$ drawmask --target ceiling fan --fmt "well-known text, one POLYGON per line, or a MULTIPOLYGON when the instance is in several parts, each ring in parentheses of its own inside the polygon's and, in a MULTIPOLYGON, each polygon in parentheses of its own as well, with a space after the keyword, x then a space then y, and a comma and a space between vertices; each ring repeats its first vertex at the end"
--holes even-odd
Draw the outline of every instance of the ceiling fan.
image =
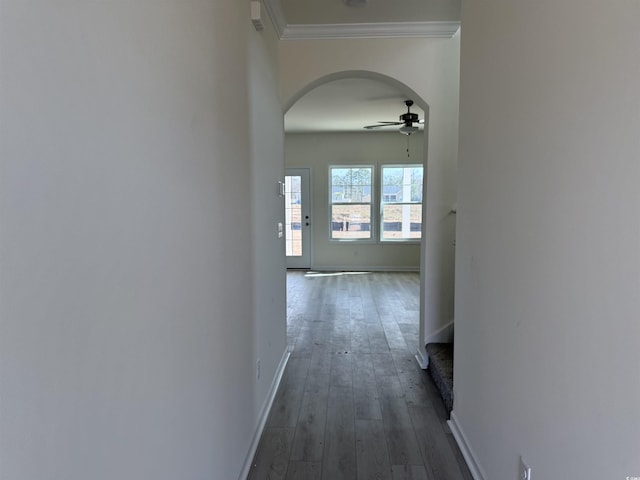
POLYGON ((398 122, 379 121, 378 124, 365 126, 364 129, 373 129, 392 126, 402 125, 399 129, 400 133, 407 135, 414 133, 419 130, 419 127, 413 124, 419 124, 424 121, 419 120, 418 114, 410 112, 410 107, 415 103, 411 100, 407 100, 404 102, 407 107, 407 112, 401 115, 398 122))

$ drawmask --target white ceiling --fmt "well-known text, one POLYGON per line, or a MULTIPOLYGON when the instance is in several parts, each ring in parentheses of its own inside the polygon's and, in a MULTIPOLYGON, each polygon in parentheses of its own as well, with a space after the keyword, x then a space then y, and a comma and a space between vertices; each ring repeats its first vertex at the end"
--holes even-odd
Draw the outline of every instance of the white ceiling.
MULTIPOLYGON (((292 133, 325 131, 332 132, 342 131, 359 132, 386 131, 390 132, 398 130, 399 126, 385 127, 373 130, 365 130, 363 126, 375 124, 379 121, 399 121, 399 116, 406 112, 405 100, 410 99, 395 87, 374 80, 361 78, 350 78, 333 81, 322 85, 309 92, 295 103, 285 115, 285 131, 292 133)), ((424 112, 415 104, 410 110, 418 114, 420 119, 424 119, 424 112)))

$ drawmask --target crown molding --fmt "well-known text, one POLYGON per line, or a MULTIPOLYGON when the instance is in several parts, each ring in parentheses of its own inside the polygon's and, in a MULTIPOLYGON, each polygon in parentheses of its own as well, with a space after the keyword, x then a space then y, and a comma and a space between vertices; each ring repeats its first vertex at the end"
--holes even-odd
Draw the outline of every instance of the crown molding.
POLYGON ((356 23, 334 24, 315 24, 305 25, 287 24, 280 0, 263 0, 264 5, 271 19, 279 38, 283 40, 318 39, 378 38, 396 38, 411 37, 434 38, 452 38, 460 28, 460 21, 444 22, 408 22, 386 23, 356 23))
POLYGON ((287 25, 286 20, 283 9, 282 10, 281 0, 263 0, 264 5, 268 14, 277 33, 279 38, 282 39, 284 31, 287 25))
POLYGON ((460 22, 401 22, 399 23, 362 23, 340 24, 296 25, 286 25, 280 37, 283 40, 316 39, 378 38, 397 38, 410 37, 433 38, 452 38, 460 28, 460 22))

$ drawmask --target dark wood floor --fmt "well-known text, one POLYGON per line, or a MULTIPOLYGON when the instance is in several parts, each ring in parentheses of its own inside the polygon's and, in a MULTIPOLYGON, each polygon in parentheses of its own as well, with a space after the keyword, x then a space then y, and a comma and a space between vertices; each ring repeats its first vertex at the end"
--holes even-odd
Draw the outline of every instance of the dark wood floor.
POLYGON ((447 415, 433 383, 427 373, 419 368, 414 357, 418 343, 419 295, 419 274, 409 273, 320 274, 293 271, 287 274, 288 310, 288 339, 291 355, 257 451, 249 477, 256 480, 274 479, 297 480, 370 480, 375 479, 404 480, 473 480, 446 424, 447 415))

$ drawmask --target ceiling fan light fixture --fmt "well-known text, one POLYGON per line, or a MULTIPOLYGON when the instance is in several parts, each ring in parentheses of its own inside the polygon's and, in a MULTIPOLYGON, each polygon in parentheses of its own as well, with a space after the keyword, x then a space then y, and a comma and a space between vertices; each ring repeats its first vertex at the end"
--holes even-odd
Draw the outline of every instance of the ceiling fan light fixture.
POLYGON ((410 125, 403 125, 399 130, 402 134, 406 135, 410 135, 416 132, 420 129, 416 126, 410 125))
POLYGON ((351 7, 361 7, 366 5, 368 1, 369 0, 343 0, 343 2, 346 6, 351 7))

